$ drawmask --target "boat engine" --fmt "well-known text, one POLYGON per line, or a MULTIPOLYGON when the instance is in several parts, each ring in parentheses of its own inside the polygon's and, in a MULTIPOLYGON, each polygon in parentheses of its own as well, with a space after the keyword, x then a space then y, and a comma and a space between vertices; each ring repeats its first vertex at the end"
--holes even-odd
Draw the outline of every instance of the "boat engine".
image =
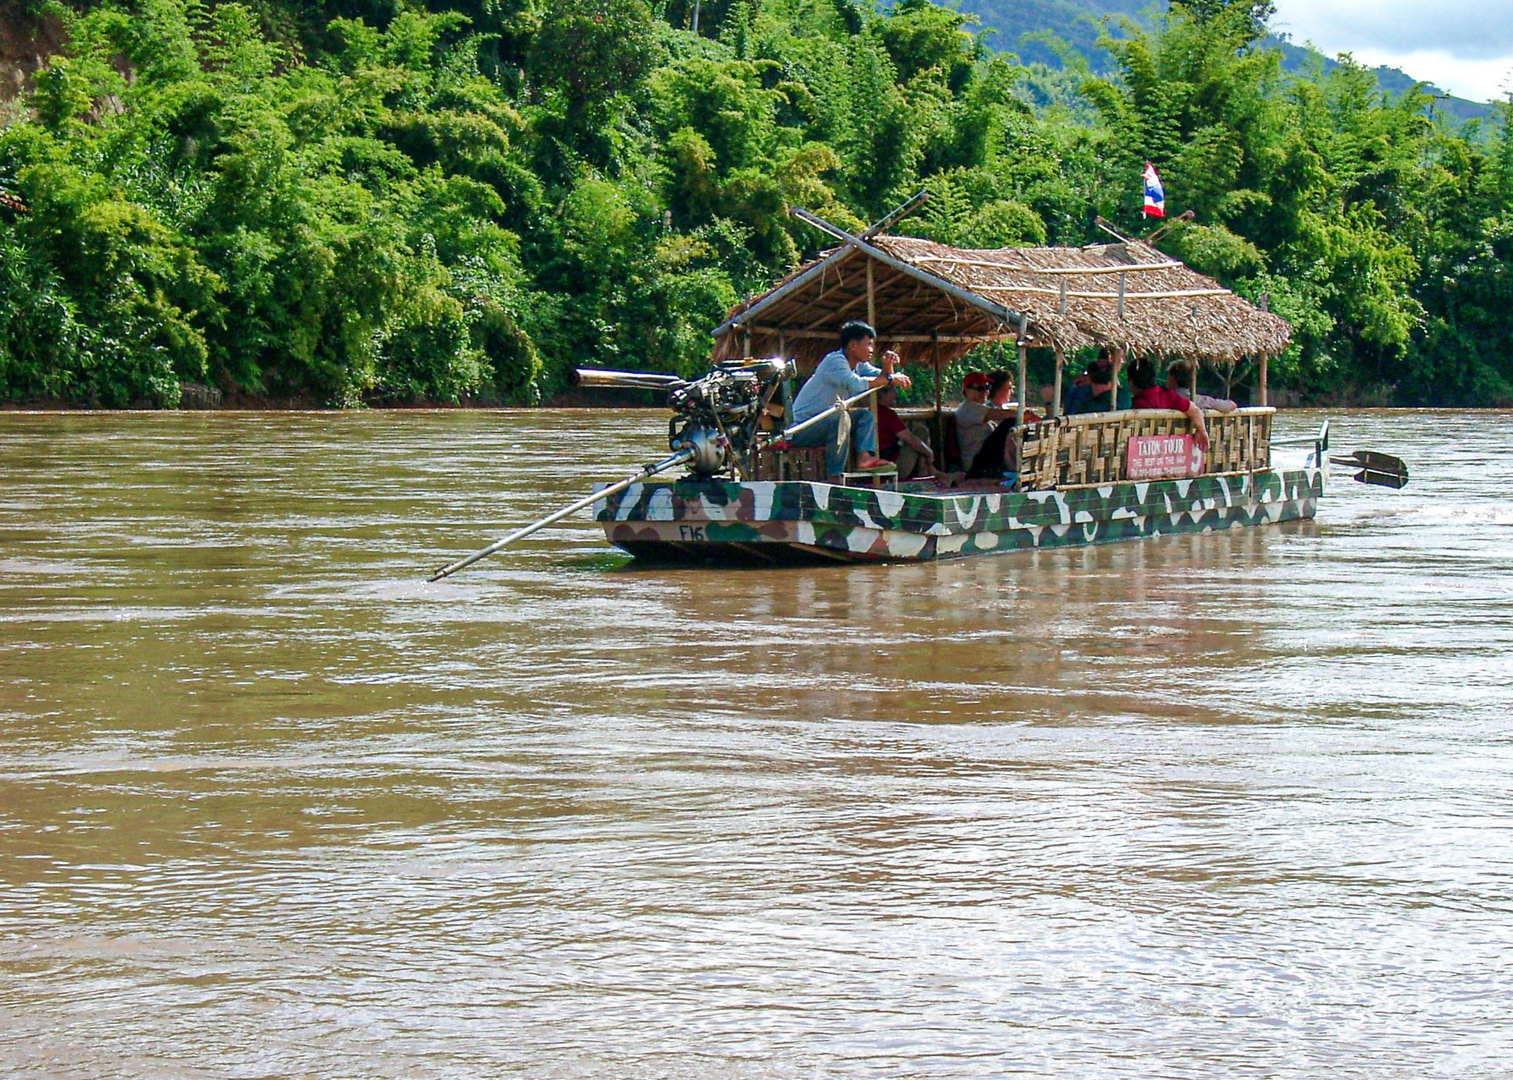
POLYGON ((574 373, 574 385, 654 388, 668 390, 668 404, 675 414, 669 425, 669 448, 675 452, 691 450, 690 472, 701 478, 730 472, 753 448, 762 414, 783 380, 794 376, 797 370, 790 359, 768 358, 723 360, 706 375, 691 381, 665 375, 580 369, 574 373))
POLYGON ((749 454, 757 432, 757 423, 779 382, 795 373, 791 360, 736 360, 723 362, 708 374, 669 393, 669 405, 676 414, 669 426, 669 445, 674 451, 687 448, 696 452, 690 468, 696 475, 711 476, 731 470, 735 459, 749 454))

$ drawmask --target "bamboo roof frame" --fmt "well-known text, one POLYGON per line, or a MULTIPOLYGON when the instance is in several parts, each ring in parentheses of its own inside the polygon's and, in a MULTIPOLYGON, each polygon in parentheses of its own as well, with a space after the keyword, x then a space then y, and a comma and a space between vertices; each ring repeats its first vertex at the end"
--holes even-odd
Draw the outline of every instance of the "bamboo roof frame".
POLYGON ((841 242, 775 284, 771 290, 731 309, 724 323, 714 330, 714 359, 784 352, 810 367, 834 347, 840 325, 873 309, 880 346, 895 348, 906 363, 945 365, 985 341, 1008 340, 1067 353, 1086 347, 1108 346, 1134 355, 1178 356, 1213 364, 1278 354, 1290 343, 1291 325, 1139 239, 1076 247, 960 249, 919 238, 889 235, 883 230, 904 214, 897 212, 860 235, 852 235, 797 208, 793 213, 841 242))

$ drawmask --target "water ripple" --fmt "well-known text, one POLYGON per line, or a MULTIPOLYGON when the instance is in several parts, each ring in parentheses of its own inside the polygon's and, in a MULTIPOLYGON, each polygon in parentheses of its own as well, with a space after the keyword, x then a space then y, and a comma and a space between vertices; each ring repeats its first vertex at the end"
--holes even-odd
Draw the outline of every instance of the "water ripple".
MULTIPOLYGON (((629 568, 581 518, 434 586, 426 572, 652 457, 665 426, 659 413, 440 411, 354 414, 0 415, 0 725, 0 1070, 18 1075, 415 1077, 1212 1076, 1469 1077, 1502 1075, 1512 1043, 1504 1014, 1513 917, 1512 698, 1513 578, 1507 573, 1513 482, 1502 469, 1513 415, 1355 413, 1335 418, 1335 443, 1405 456, 1415 480, 1401 493, 1336 480, 1313 523, 932 565, 720 573, 629 568)), ((1310 433, 1319 415, 1288 413, 1281 434, 1310 433)))

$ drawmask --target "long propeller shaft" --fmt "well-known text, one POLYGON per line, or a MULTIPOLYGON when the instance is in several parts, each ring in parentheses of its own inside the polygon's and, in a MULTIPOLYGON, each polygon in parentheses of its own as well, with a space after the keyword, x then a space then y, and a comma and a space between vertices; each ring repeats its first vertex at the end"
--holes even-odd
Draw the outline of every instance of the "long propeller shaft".
POLYGON ((659 462, 646 466, 636 474, 578 500, 559 510, 494 542, 481 550, 436 571, 427 581, 435 582, 471 565, 513 543, 602 499, 620 492, 640 481, 694 459, 695 451, 690 448, 682 450, 659 462))

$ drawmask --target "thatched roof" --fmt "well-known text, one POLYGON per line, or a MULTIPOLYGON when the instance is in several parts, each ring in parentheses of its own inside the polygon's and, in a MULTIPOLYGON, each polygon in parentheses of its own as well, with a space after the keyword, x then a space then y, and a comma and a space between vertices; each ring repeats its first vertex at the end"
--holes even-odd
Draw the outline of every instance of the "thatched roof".
POLYGON ((744 332, 751 332, 751 355, 787 354, 810 364, 835 347, 836 332, 844 321, 868 316, 867 277, 871 265, 879 346, 895 348, 907 362, 948 362, 981 342, 1018 336, 1020 318, 1027 318, 1031 346, 1058 346, 1068 352, 1084 346, 1115 345, 1138 355, 1179 356, 1201 361, 1229 362, 1261 354, 1277 355, 1290 341, 1290 325, 1143 242, 1135 241, 1081 247, 959 249, 917 238, 878 235, 864 242, 870 253, 852 243, 833 249, 786 277, 765 294, 733 308, 716 335, 716 360, 744 354, 744 332))

